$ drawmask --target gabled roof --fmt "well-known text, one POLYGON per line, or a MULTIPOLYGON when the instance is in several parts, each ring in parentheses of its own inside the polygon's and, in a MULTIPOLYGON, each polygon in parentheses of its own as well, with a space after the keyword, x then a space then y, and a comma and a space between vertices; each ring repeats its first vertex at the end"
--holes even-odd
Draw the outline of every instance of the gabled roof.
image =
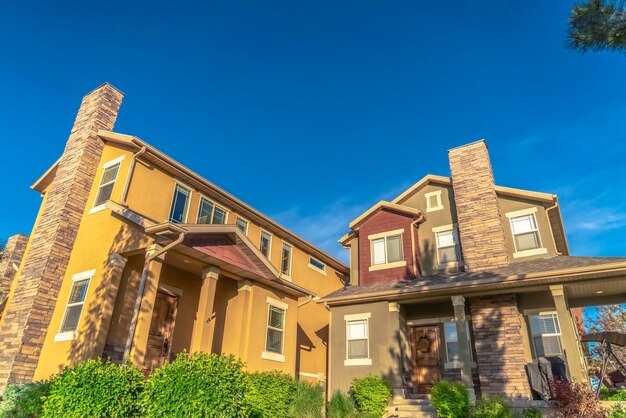
MULTIPOLYGON (((429 184, 439 184, 448 186, 452 184, 451 177, 428 174, 421 179, 404 192, 397 197, 391 202, 400 204, 407 200, 411 196, 422 188, 429 184)), ((547 193, 537 192, 507 187, 499 186, 495 185, 496 194, 529 199, 548 203, 554 202, 554 195, 547 193)))

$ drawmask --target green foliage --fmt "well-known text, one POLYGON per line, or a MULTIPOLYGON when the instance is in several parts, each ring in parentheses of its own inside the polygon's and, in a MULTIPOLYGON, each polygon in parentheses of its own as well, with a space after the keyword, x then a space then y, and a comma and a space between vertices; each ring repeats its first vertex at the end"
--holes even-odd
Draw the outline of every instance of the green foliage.
POLYGON ((264 418, 283 417, 287 414, 287 410, 292 399, 295 382, 291 376, 280 372, 272 371, 273 372, 253 373, 248 375, 245 399, 250 418, 264 418))
POLYGON ((505 401, 503 397, 497 396, 490 396, 486 395, 478 401, 472 411, 472 416, 475 418, 514 418, 514 415, 509 406, 505 401))
POLYGON ((382 416, 387 408, 391 394, 391 388, 388 382, 382 378, 375 375, 371 374, 362 378, 355 378, 352 382, 351 391, 357 407, 360 412, 366 414, 370 414, 374 416, 382 416))
POLYGON ((522 410, 524 411, 523 412, 523 418, 542 418, 543 416, 542 412, 537 408, 533 407, 522 410))
POLYGON ((243 370, 243 363, 230 356, 222 356, 198 352, 191 355, 182 353, 172 362, 154 371, 146 384, 143 400, 143 417, 229 417, 242 416, 245 411, 246 374, 243 370))
POLYGON ((298 418, 321 418, 324 404, 323 388, 320 386, 313 385, 305 381, 297 381, 294 390, 291 402, 288 409, 287 417, 298 418))
POLYGON ((600 398, 604 400, 611 401, 626 401, 626 390, 611 390, 603 386, 601 389, 600 394, 600 398))
POLYGON ((65 417, 69 418, 78 417, 131 417, 140 416, 139 401, 144 386, 143 375, 138 369, 129 364, 118 365, 93 359, 70 368, 66 368, 52 380, 49 395, 46 399, 43 408, 43 417, 65 417))
POLYGON ((607 417, 610 418, 626 418, 626 407, 621 405, 619 405, 614 408, 608 412, 607 417))
POLYGON ((460 383, 453 383, 441 381, 434 385, 431 391, 431 400, 440 418, 464 418, 469 416, 469 408, 470 406, 468 393, 465 387, 460 383))
POLYGON ((354 402, 352 398, 348 396, 343 394, 341 391, 337 390, 333 394, 327 406, 327 414, 328 418, 353 418, 357 416, 356 408, 354 402))
POLYGON ((33 382, 31 383, 12 385, 7 386, 4 392, 2 402, 0 405, 0 418, 28 418, 41 416, 44 401, 50 390, 50 382, 33 382))
POLYGON ((626 51, 626 10, 623 0, 588 0, 577 4, 572 8, 569 23, 570 27, 568 31, 571 48, 584 52, 591 50, 597 51, 607 49, 619 51, 626 51))

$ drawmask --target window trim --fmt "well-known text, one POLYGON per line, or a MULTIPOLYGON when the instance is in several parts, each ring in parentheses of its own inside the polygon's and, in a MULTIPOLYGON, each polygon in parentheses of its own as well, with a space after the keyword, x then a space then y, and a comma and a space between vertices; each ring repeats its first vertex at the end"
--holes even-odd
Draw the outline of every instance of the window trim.
MULTIPOLYGON (((285 352, 284 348, 286 332, 286 319, 288 308, 288 304, 279 300, 272 298, 268 296, 266 300, 267 302, 267 314, 265 340, 264 349, 261 355, 263 359, 280 362, 285 362, 285 352), (272 307, 279 309, 283 311, 283 317, 282 330, 278 330, 282 332, 281 347, 281 353, 272 352, 267 350, 267 339, 270 327, 269 322, 272 307)), ((272 327, 275 331, 277 329, 272 327)))
MULTIPOLYGON (((445 329, 445 325, 449 323, 453 324, 456 328, 456 318, 449 318, 449 319, 442 321, 443 335, 443 342, 445 353, 445 357, 444 368, 447 369, 460 368, 462 363, 458 360, 452 360, 449 358, 448 345, 448 340, 446 336, 445 329)), ((471 337, 470 324, 470 319, 466 318, 465 322, 466 326, 466 330, 468 337, 470 345, 470 363, 471 367, 476 367, 476 362, 474 361, 473 350, 472 351, 473 342, 471 337)), ((458 339, 458 333, 456 343, 459 344, 458 339)))
POLYGON ((269 232, 261 228, 260 232, 259 247, 259 251, 269 260, 271 256, 272 243, 273 239, 273 235, 269 232), (268 253, 267 255, 263 254, 262 250, 261 249, 261 244, 263 236, 263 232, 269 236, 268 253))
POLYGON ((562 340, 562 330, 560 322, 558 317, 558 313, 554 310, 531 310, 523 312, 526 315, 528 327, 528 337, 529 337, 532 349, 532 353, 533 359, 538 359, 538 354, 537 349, 535 343, 535 336, 557 336, 559 339, 559 344, 561 348, 561 353, 558 355, 564 355, 563 345, 562 340), (554 315, 560 332, 558 333, 536 334, 538 335, 533 334, 530 317, 533 316, 541 316, 543 315, 554 315))
POLYGON ((369 271, 374 271, 405 266, 407 265, 404 252, 404 236, 405 228, 398 229, 369 235, 368 238, 370 246, 370 262, 369 271), (387 251, 387 241, 389 237, 401 236, 400 237, 401 260, 392 262, 388 262, 387 251), (374 240, 384 239, 385 257, 385 263, 378 264, 374 264, 374 240))
MULTIPOLYGON (((225 212, 225 218, 224 225, 228 224, 229 209, 226 207, 218 203, 214 200, 207 197, 203 194, 200 193, 199 196, 197 213, 196 218, 196 224, 201 224, 197 221, 199 221, 201 208, 203 199, 212 204, 213 205, 213 209, 211 213, 211 221, 207 224, 213 225, 214 221, 215 209, 219 207, 221 209, 225 212)), ((200 225, 205 225, 207 223, 203 223, 200 225)), ((216 225, 221 225, 220 223, 216 225)))
POLYGON ((84 305, 91 285, 91 281, 97 270, 94 269, 77 273, 72 276, 71 285, 59 327, 59 331, 54 338, 54 342, 68 341, 75 340, 78 334, 78 330, 83 313, 84 305), (71 306, 76 306, 81 305, 81 310, 78 321, 76 330, 62 332, 62 330, 70 303, 69 302, 74 284, 75 283, 84 280, 88 280, 85 298, 82 302, 72 303, 71 306))
POLYGON ((281 263, 280 268, 281 276, 289 280, 291 280, 292 276, 292 270, 293 258, 294 246, 283 240, 282 242, 281 251, 281 263), (288 271, 289 272, 285 273, 282 271, 282 263, 283 253, 285 246, 289 247, 290 248, 289 257, 289 262, 288 271))
MULTIPOLYGON (((459 238, 458 226, 455 222, 454 224, 445 225, 437 227, 433 227, 432 231, 435 236, 435 240, 437 261, 437 268, 442 269, 460 267, 464 266, 464 262, 462 260, 462 253, 459 238), (438 234, 442 232, 447 232, 452 231, 456 238, 456 243, 454 246, 456 249, 457 259, 458 260, 444 263, 441 262, 439 252, 440 246, 439 248, 438 234)), ((446 247, 440 247, 443 248, 449 248, 453 246, 448 246, 446 247)))
POLYGON ((106 202, 96 205, 101 187, 103 186, 102 181, 106 169, 119 164, 118 170, 114 180, 106 184, 107 185, 111 183, 115 184, 119 175, 121 168, 121 163, 124 159, 126 155, 121 155, 123 156, 118 157, 103 164, 102 171, 94 199, 92 208, 88 212, 89 215, 99 212, 106 209, 106 202))
POLYGON ((537 206, 515 211, 505 213, 505 215, 509 221, 509 226, 514 247, 513 258, 519 258, 543 254, 547 254, 547 249, 543 245, 537 215, 537 206), (531 215, 533 216, 536 229, 537 237, 539 242, 539 247, 532 249, 518 251, 517 244, 515 238, 516 235, 513 226, 513 218, 531 215))
POLYGON ((327 276, 327 268, 326 264, 321 261, 313 256, 309 255, 308 266, 310 268, 317 272, 326 276, 327 276), (321 269, 310 262, 312 261, 310 260, 314 260, 320 263, 325 268, 321 269))
POLYGON ((370 347, 370 334, 369 330, 371 315, 371 313, 366 313, 352 314, 344 315, 345 327, 345 332, 346 350, 344 362, 344 366, 348 366, 371 365, 372 363, 370 347), (363 321, 364 319, 366 322, 366 329, 367 351, 367 358, 349 358, 349 326, 350 322, 363 321))
POLYGON ((188 216, 192 198, 193 194, 193 189, 178 181, 174 181, 174 187, 172 196, 170 200, 170 210, 168 216, 168 221, 174 223, 178 223, 172 220, 172 215, 174 198, 176 194, 177 187, 180 187, 190 192, 189 193, 188 200, 185 209, 184 219, 179 224, 186 224, 188 220, 188 216))
POLYGON ((241 220, 241 221, 245 222, 246 226, 245 227, 245 231, 241 231, 241 228, 240 231, 246 236, 248 236, 248 234, 250 223, 247 219, 237 214, 236 215, 235 222, 235 226, 237 226, 238 228, 237 221, 241 220))
POLYGON ((443 209, 442 198, 441 199, 442 191, 443 190, 436 190, 438 191, 428 192, 430 193, 425 193, 424 196, 426 200, 426 212, 430 212, 437 211, 443 209), (432 207, 430 205, 430 197, 431 197, 436 195, 437 199, 437 205, 432 207))

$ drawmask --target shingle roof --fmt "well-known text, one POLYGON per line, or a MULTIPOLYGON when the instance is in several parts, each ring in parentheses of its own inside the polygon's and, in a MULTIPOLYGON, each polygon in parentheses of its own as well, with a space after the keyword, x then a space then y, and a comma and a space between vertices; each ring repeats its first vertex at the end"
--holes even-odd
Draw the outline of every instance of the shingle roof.
POLYGON ((435 288, 443 290, 461 287, 482 282, 487 283, 496 283, 515 276, 520 280, 524 279, 527 275, 544 273, 548 274, 558 271, 598 266, 622 262, 626 263, 626 257, 592 257, 570 256, 558 256, 554 257, 517 262, 505 267, 475 273, 471 272, 461 272, 449 274, 437 274, 423 277, 412 280, 405 280, 394 283, 385 283, 368 286, 349 286, 338 290, 324 297, 324 299, 351 297, 357 299, 362 296, 389 291, 396 291, 404 293, 413 293, 417 294, 421 291, 428 290, 435 288))

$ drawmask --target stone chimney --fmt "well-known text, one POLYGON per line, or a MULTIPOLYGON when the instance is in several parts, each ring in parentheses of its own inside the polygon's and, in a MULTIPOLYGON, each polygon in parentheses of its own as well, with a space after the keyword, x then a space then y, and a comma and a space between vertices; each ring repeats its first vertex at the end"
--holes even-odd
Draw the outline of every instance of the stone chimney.
POLYGON ((97 135, 98 129, 112 130, 124 95, 112 85, 105 83, 84 97, 52 182, 46 191, 46 195, 38 220, 33 229, 31 242, 15 285, 15 291, 7 302, 3 319, 0 325, 0 393, 9 384, 26 382, 32 380, 73 246, 104 145, 97 135))
POLYGON ((17 234, 12 236, 7 240, 4 251, 0 260, 0 317, 2 316, 3 308, 3 304, 8 295, 15 274, 22 260, 27 244, 29 236, 22 234, 17 234))
POLYGON ((509 264, 508 254, 491 165, 485 140, 481 140, 476 142, 455 148, 448 151, 449 160, 456 207, 460 240, 465 266, 468 271, 476 272, 505 266, 509 264))

